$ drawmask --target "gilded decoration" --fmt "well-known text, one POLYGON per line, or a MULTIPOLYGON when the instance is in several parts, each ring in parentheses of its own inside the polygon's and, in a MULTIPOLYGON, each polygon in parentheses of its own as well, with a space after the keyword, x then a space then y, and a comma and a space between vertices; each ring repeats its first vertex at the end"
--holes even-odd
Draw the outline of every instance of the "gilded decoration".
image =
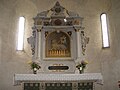
POLYGON ((69 57, 71 56, 70 52, 71 54, 70 47, 70 38, 66 33, 62 32, 55 32, 57 31, 50 33, 46 39, 46 57, 69 57))

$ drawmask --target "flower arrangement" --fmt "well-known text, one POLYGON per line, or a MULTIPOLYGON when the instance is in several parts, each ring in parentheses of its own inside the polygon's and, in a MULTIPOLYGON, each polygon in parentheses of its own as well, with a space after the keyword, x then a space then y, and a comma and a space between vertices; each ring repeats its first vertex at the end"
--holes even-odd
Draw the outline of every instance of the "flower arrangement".
POLYGON ((89 61, 83 60, 81 62, 76 65, 76 67, 79 71, 80 75, 81 74, 83 73, 85 68, 87 67, 85 66, 89 63, 87 62, 89 61))
POLYGON ((34 75, 35 74, 37 73, 37 69, 38 70, 42 67, 38 64, 40 63, 36 61, 29 61, 28 63, 33 71, 34 75))

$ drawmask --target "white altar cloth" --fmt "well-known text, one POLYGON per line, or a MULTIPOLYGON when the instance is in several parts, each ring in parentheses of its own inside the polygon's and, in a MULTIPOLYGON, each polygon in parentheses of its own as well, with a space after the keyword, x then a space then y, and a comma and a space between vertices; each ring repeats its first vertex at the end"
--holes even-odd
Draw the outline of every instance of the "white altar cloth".
POLYGON ((27 81, 32 82, 37 82, 35 81, 40 82, 47 82, 45 81, 49 82, 47 81, 58 82, 64 82, 68 81, 66 82, 73 81, 89 81, 96 82, 100 84, 103 84, 103 78, 101 74, 102 73, 85 73, 83 74, 15 74, 14 77, 14 85, 18 85, 22 83, 23 82, 29 82, 27 81))

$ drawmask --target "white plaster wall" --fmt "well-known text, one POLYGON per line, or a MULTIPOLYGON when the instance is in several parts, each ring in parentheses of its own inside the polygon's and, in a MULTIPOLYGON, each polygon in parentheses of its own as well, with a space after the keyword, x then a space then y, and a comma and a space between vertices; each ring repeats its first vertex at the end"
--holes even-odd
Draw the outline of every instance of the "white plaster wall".
MULTIPOLYGON (((85 58, 89 61, 89 63, 85 71, 85 73, 99 72, 103 74, 104 81, 104 85, 100 86, 98 85, 96 90, 119 90, 118 88, 117 81, 120 80, 120 47, 119 49, 120 43, 120 37, 119 32, 120 32, 119 28, 120 24, 120 1, 118 0, 111 0, 111 2, 108 0, 59 0, 60 4, 70 11, 78 12, 80 16, 84 17, 83 25, 85 28, 85 32, 87 36, 89 36, 90 40, 89 44, 87 46, 86 54, 85 58), (110 48, 104 49, 102 49, 102 43, 100 19, 100 15, 103 11, 104 12, 108 13, 109 19, 110 48)), ((32 31, 31 27, 33 26, 33 22, 32 18, 38 14, 36 13, 52 8, 57 0, 5 0, 0 0, 0 82, 0 90, 22 90, 22 87, 18 86, 13 86, 13 77, 15 73, 31 73, 31 71, 28 66, 27 61, 31 59, 31 49, 27 42, 27 38, 32 35, 32 31), (25 52, 20 52, 16 51, 18 23, 18 20, 19 16, 24 16, 26 19, 25 30, 24 51, 25 52)))
POLYGON ((102 71, 104 74, 104 81, 105 83, 104 88, 108 88, 109 86, 109 90, 120 90, 118 89, 118 85, 117 83, 119 79, 120 81, 120 54, 119 56, 120 52, 120 34, 119 36, 120 30, 119 31, 120 27, 120 21, 119 23, 120 19, 120 1, 118 0, 111 0, 111 5, 108 11, 109 21, 110 37, 110 42, 111 52, 110 56, 108 53, 109 57, 105 57, 108 59, 105 60, 104 56, 102 60, 102 70, 104 71, 102 71))
POLYGON ((33 22, 32 17, 36 15, 37 10, 36 9, 34 6, 34 4, 28 1, 20 0, 1 0, 0 3, 0 37, 0 82, 0 90, 22 90, 20 86, 13 86, 13 77, 15 73, 30 73, 31 71, 30 72, 29 68, 27 64, 27 61, 31 59, 31 51, 27 43, 27 38, 29 33, 31 36, 31 27, 33 24, 33 22), (19 16, 25 16, 26 20, 26 27, 24 45, 24 50, 25 51, 21 52, 16 51, 17 38, 18 26, 18 20, 19 16), (25 3, 22 3, 23 2, 25 3))

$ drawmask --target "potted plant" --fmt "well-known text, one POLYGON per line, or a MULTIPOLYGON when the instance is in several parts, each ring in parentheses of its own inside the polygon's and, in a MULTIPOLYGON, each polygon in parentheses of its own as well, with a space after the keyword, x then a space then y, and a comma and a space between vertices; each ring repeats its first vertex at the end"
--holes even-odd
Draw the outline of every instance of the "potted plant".
POLYGON ((85 70, 87 63, 88 65, 88 61, 82 60, 81 62, 76 65, 76 67, 79 71, 80 74, 84 73, 84 68, 85 70))
POLYGON ((31 68, 32 69, 34 74, 37 74, 37 70, 38 70, 42 67, 38 64, 40 63, 36 61, 30 61, 29 64, 31 68))

